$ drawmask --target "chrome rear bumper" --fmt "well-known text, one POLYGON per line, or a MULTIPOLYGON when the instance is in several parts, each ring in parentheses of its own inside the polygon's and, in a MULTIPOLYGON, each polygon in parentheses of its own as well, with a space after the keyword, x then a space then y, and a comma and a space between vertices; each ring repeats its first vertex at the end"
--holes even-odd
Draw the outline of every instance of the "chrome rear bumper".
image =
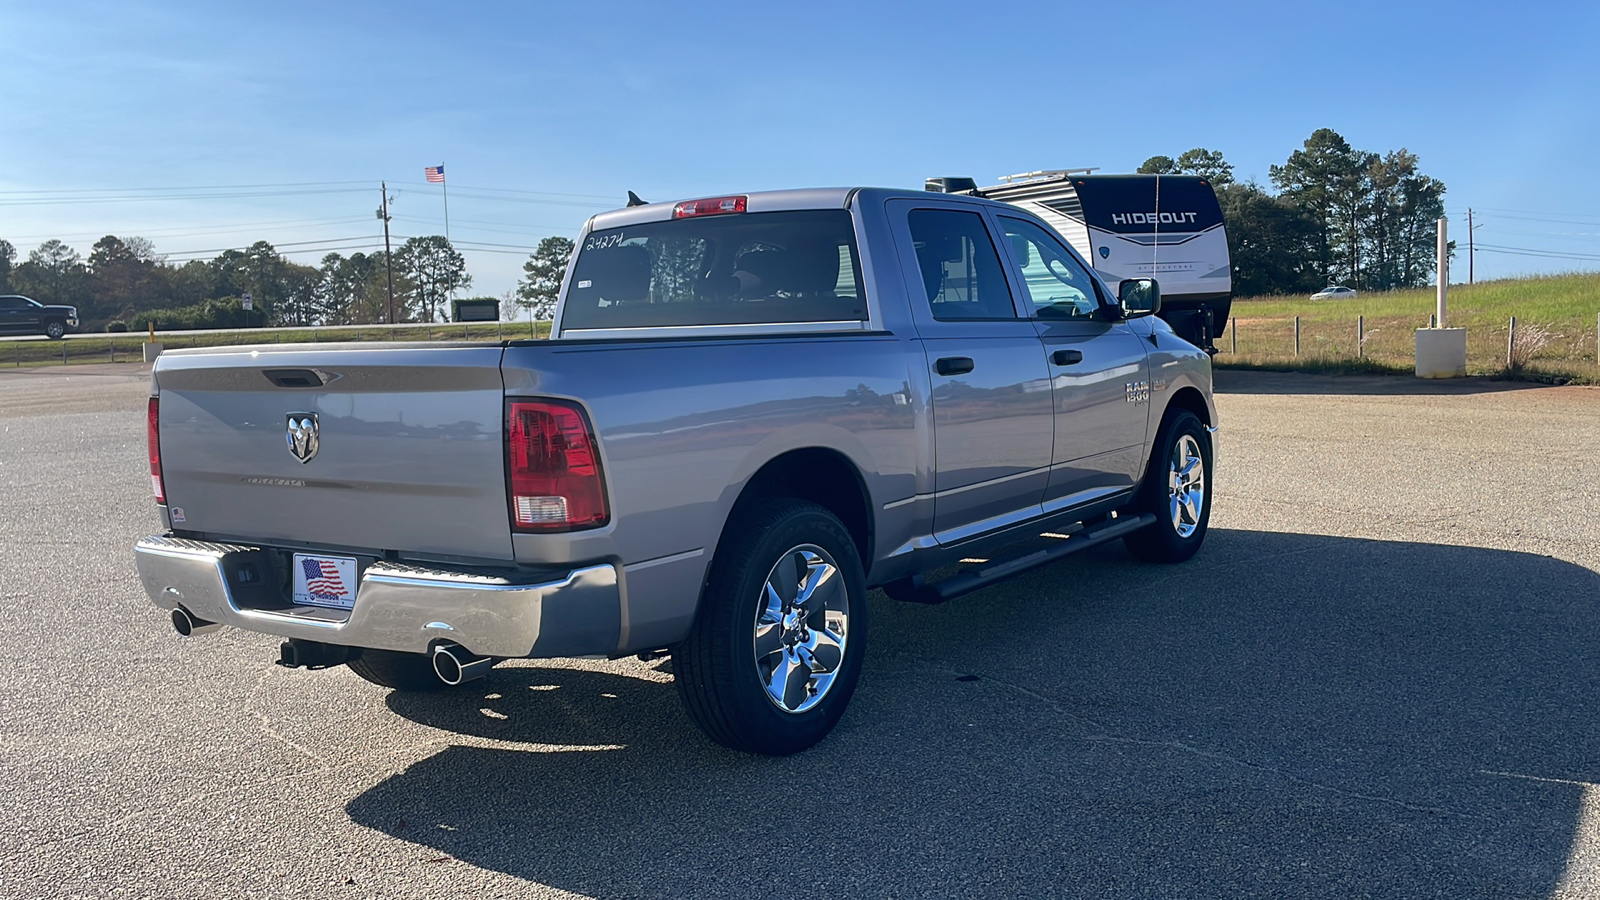
POLYGON ((382 561, 371 564, 362 574, 353 609, 341 610, 263 602, 263 598, 276 599, 276 590, 267 588, 259 573, 269 571, 268 551, 254 546, 196 541, 168 536, 150 536, 139 541, 135 548, 136 566, 145 589, 156 607, 170 611, 180 606, 197 618, 260 633, 354 647, 422 653, 439 641, 450 641, 482 656, 503 657, 613 655, 618 649, 621 626, 621 603, 616 567, 606 564, 520 576, 439 569, 382 561), (258 573, 247 580, 240 573, 246 568, 258 573))

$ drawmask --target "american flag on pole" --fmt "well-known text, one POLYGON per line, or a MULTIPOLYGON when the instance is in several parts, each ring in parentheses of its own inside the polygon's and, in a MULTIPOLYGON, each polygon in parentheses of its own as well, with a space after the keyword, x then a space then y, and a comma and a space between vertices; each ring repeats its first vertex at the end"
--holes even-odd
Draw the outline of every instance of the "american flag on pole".
POLYGON ((424 167, 425 177, 427 182, 432 183, 445 183, 444 165, 424 167))
POLYGON ((314 595, 322 595, 335 598, 343 598, 347 591, 337 567, 333 562, 308 559, 301 560, 306 577, 307 592, 314 595))

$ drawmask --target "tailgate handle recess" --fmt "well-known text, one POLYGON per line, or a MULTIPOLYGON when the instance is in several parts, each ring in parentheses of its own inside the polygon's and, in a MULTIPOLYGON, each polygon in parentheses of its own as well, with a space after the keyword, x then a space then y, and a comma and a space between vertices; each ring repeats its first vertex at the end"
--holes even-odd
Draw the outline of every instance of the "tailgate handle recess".
POLYGON ((287 388, 304 388, 321 387, 326 383, 321 374, 313 370, 307 369, 262 369, 262 374, 276 386, 287 388))

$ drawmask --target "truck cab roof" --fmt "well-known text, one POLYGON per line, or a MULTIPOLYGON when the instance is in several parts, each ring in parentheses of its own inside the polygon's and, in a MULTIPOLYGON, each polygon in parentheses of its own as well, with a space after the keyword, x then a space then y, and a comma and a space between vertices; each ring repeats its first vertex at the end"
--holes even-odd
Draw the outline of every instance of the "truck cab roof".
MULTIPOLYGON (((599 214, 589 219, 588 230, 595 231, 645 223, 672 220, 677 205, 698 200, 728 197, 744 197, 746 201, 745 212, 753 213, 812 209, 847 208, 859 199, 877 202, 898 197, 927 199, 931 192, 909 188, 861 187, 832 187, 749 192, 733 192, 633 206, 599 214)), ((952 200, 990 206, 1010 205, 970 195, 932 194, 942 201, 952 200)))

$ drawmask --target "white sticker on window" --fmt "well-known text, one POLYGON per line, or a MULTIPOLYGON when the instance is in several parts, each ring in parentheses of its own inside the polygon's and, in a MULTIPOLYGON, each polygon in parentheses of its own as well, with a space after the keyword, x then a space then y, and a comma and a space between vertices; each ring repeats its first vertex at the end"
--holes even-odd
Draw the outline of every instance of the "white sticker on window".
POLYGON ((586 280, 581 280, 577 283, 577 287, 581 289, 588 288, 592 286, 592 281, 585 279, 586 280))

